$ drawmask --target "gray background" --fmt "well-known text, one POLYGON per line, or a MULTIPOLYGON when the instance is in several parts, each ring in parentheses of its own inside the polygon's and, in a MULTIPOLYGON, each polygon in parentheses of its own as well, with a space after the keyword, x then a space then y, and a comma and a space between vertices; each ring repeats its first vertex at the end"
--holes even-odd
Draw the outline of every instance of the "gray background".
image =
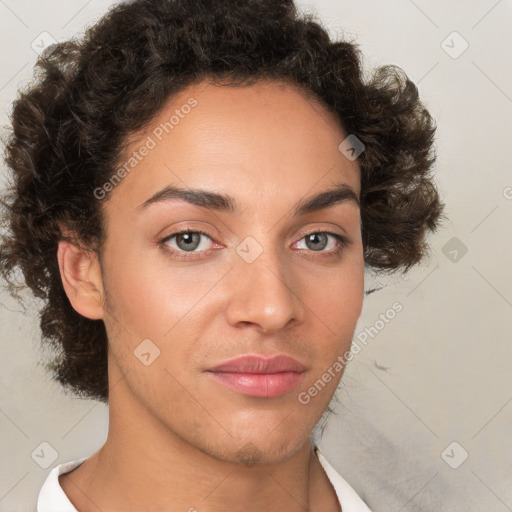
MULTIPOLYGON (((333 35, 344 35, 359 41, 368 68, 391 62, 402 67, 419 87, 421 97, 438 122, 438 162, 435 176, 450 219, 432 240, 432 256, 405 276, 381 280, 384 289, 367 297, 355 334, 367 333, 369 340, 347 368, 339 394, 339 403, 319 444, 330 462, 355 488, 375 512, 385 511, 512 511, 512 343, 512 276, 510 269, 512 238, 510 224, 512 209, 512 2, 507 0, 455 1, 396 0, 390 1, 315 0, 297 5, 317 12, 333 35), (404 308, 382 328, 379 318, 397 300, 404 308)), ((1 352, 0 365, 0 511, 34 511, 38 492, 52 466, 92 454, 105 442, 108 425, 108 409, 103 405, 67 396, 37 364, 45 354, 39 346, 39 329, 35 315, 37 303, 25 311, 4 293, 0 297, 1 352), (57 457, 46 470, 40 467, 31 455, 41 449, 41 443, 50 443, 57 457)), ((111 5, 110 1, 62 0, 58 1, 0 0, 0 114, 3 127, 17 90, 28 82, 45 31, 57 40, 65 40, 95 21, 111 5)))

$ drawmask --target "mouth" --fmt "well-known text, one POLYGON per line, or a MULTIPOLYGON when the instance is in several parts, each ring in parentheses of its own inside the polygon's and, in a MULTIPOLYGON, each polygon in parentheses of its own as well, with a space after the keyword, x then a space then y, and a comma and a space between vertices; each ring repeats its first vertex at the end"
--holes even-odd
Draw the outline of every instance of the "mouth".
POLYGON ((230 360, 208 369, 207 373, 219 384, 234 391, 248 396, 269 398, 277 397, 289 392, 298 387, 303 379, 307 368, 297 360, 287 355, 279 355, 269 358, 261 356, 245 355, 230 360))

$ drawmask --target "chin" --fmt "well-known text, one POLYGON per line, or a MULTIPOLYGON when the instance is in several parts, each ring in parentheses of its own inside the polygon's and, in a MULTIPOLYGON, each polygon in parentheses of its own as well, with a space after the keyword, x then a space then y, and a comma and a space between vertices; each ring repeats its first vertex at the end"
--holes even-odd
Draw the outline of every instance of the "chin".
POLYGON ((258 464, 273 464, 286 461, 296 453, 303 446, 305 442, 309 442, 309 436, 302 438, 290 438, 289 436, 277 437, 272 438, 268 436, 259 438, 259 437, 234 440, 227 446, 220 448, 214 452, 210 451, 208 454, 223 461, 233 463, 242 464, 248 467, 258 464))

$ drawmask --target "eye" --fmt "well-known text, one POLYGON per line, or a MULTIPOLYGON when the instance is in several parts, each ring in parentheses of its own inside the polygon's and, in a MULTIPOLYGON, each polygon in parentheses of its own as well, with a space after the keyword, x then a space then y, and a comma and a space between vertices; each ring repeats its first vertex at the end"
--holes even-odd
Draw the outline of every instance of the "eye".
MULTIPOLYGON (((298 243, 304 240, 306 245, 305 249, 308 249, 314 252, 338 253, 349 243, 348 239, 344 236, 340 234, 331 232, 312 232, 303 237, 298 243), (331 238, 331 242, 329 245, 329 236, 331 238), (328 248, 328 250, 324 249, 328 248)), ((298 247, 299 249, 303 249, 305 247, 298 247)))
POLYGON ((202 243, 204 238, 211 239, 207 234, 201 231, 182 231, 184 232, 175 233, 163 239, 161 243, 168 245, 172 249, 176 251, 193 252, 200 252, 206 249, 202 243))
POLYGON ((203 243, 205 239, 212 241, 211 237, 206 233, 201 231, 188 229, 180 232, 173 233, 158 242, 161 245, 174 256, 181 258, 195 258, 207 255, 212 251, 208 247, 208 243, 203 243))

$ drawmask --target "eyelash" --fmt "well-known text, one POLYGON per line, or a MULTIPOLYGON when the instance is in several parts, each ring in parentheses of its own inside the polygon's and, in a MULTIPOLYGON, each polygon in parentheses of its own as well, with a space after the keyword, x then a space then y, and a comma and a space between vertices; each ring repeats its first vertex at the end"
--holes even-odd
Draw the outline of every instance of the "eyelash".
MULTIPOLYGON (((215 249, 210 249, 198 252, 190 251, 191 252, 177 250, 170 248, 167 244, 167 242, 176 236, 183 233, 191 234, 195 233, 203 235, 213 241, 209 234, 198 229, 193 229, 187 228, 176 232, 175 232, 165 237, 157 242, 162 249, 173 256, 185 260, 196 260, 208 257, 215 249)), ((335 249, 328 251, 316 251, 305 249, 305 250, 313 253, 313 259, 339 255, 350 243, 348 238, 338 233, 327 231, 311 231, 302 236, 301 240, 310 235, 315 234, 326 234, 335 238, 338 243, 335 249)), ((300 251, 305 251, 302 248, 300 251)))

